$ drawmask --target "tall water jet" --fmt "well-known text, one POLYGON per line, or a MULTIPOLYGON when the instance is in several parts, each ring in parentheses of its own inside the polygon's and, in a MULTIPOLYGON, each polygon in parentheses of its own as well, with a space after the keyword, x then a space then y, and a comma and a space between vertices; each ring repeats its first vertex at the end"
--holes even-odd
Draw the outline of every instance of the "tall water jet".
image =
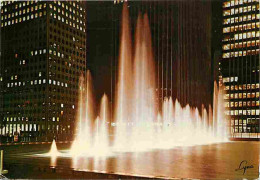
POLYGON ((127 3, 124 3, 123 8, 121 22, 121 30, 120 45, 119 64, 118 79, 116 91, 116 106, 115 111, 116 125, 115 140, 114 145, 118 148, 122 148, 126 146, 126 142, 124 138, 128 137, 127 131, 127 127, 128 123, 131 119, 130 117, 132 108, 131 104, 132 86, 132 65, 131 61, 132 57, 131 36, 130 25, 129 14, 128 10, 127 3))
POLYGON ((227 129, 226 118, 224 113, 225 107, 224 109, 223 89, 222 87, 218 87, 216 80, 214 83, 214 94, 213 101, 214 105, 213 116, 213 129, 215 136, 218 136, 223 138, 227 137, 227 129))
POLYGON ((77 114, 78 119, 76 132, 76 136, 71 148, 71 153, 75 156, 80 155, 88 151, 92 146, 92 135, 91 128, 93 120, 94 113, 93 111, 94 103, 92 85, 92 81, 90 71, 87 71, 87 75, 86 80, 82 77, 80 78, 79 85, 79 93, 78 116, 77 114))
POLYGON ((95 138, 94 147, 96 151, 100 154, 107 152, 109 147, 109 141, 108 128, 109 116, 108 99, 106 95, 107 94, 104 94, 101 100, 101 105, 99 115, 100 113, 100 117, 97 117, 96 121, 95 122, 95 138))
POLYGON ((92 130, 94 119, 94 109, 95 105, 93 88, 93 84, 91 74, 89 70, 87 72, 86 86, 85 84, 86 89, 85 96, 85 116, 84 133, 84 138, 86 142, 87 144, 88 142, 88 146, 92 146, 93 142, 93 134, 92 130))
POLYGON ((135 35, 135 44, 134 67, 134 87, 133 91, 134 99, 133 104, 134 110, 133 115, 134 129, 132 137, 133 137, 133 146, 141 148, 141 146, 145 146, 147 148, 151 147, 153 143, 153 138, 155 130, 154 126, 156 114, 155 99, 155 72, 153 56, 152 49, 151 36, 148 18, 149 17, 145 14, 143 18, 140 13, 137 22, 136 30, 135 35))

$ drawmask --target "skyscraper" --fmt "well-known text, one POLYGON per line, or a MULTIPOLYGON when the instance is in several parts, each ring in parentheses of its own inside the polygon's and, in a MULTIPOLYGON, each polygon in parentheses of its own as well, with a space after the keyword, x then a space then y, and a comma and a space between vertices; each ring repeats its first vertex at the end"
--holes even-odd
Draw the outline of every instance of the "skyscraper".
POLYGON ((0 120, 1 125, 0 132, 1 136, 8 136, 10 141, 14 135, 19 136, 21 140, 25 141, 44 140, 51 139, 55 136, 59 139, 67 139, 72 137, 76 112, 79 76, 86 71, 86 44, 85 3, 78 1, 5 1, 1 3, 1 67, 0 78, 2 86, 1 91, 3 99, 0 120))
POLYGON ((230 126, 230 132, 233 137, 238 138, 260 138, 260 128, 259 113, 260 109, 259 98, 259 69, 260 71, 259 62, 259 43, 260 23, 259 0, 227 0, 223 2, 223 28, 222 51, 222 58, 219 64, 220 78, 222 84, 225 91, 224 97, 226 110, 225 112, 228 117, 228 121, 230 126))

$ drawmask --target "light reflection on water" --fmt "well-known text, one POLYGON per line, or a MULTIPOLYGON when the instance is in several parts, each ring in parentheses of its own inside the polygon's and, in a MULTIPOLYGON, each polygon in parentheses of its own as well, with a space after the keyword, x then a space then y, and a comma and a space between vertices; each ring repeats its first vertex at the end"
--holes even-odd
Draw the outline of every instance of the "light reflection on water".
MULTIPOLYGON (((225 143, 206 145, 187 147, 178 147, 168 150, 155 150, 147 152, 125 152, 115 153, 112 155, 107 157, 103 156, 97 157, 82 157, 72 158, 70 165, 68 163, 65 165, 75 169, 106 172, 110 172, 122 174, 129 174, 149 176, 175 177, 188 178, 221 178, 219 179, 228 178, 259 178, 260 150, 260 142, 229 142, 225 143), (251 169, 247 169, 245 175, 243 175, 243 171, 235 171, 242 160, 247 160, 248 164, 246 164, 255 166, 251 169)), ((57 166, 61 165, 64 158, 70 158, 68 157, 57 157, 57 166)))

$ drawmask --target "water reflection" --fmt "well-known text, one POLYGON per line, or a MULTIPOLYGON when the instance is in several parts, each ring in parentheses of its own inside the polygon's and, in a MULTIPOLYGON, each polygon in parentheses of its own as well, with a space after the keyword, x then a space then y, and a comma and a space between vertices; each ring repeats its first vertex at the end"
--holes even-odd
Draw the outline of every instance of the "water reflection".
POLYGON ((66 161, 63 160, 69 157, 59 157, 52 159, 51 163, 52 167, 56 162, 56 166, 64 165, 75 169, 124 174, 151 176, 174 177, 191 178, 207 178, 205 179, 214 178, 212 179, 218 178, 222 179, 229 178, 259 178, 260 146, 260 142, 229 142, 227 143, 206 145, 187 147, 177 147, 173 149, 165 150, 156 150, 145 152, 125 152, 118 153, 113 156, 105 157, 106 156, 94 157, 78 157, 70 158, 70 164, 66 161), (255 168, 249 169, 248 168, 244 176, 242 171, 234 171, 239 165, 239 163, 244 160, 248 160, 248 165, 252 164, 255 168))

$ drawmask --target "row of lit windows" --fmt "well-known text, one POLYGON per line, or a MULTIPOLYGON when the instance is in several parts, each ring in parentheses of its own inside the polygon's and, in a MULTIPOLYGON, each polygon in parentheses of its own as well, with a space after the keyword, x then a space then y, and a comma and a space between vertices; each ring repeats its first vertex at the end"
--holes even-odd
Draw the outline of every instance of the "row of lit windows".
POLYGON ((46 49, 42 49, 44 50, 39 50, 31 51, 31 56, 39 55, 44 54, 46 53, 46 49))
MULTIPOLYGON (((18 7, 21 8, 26 6, 27 5, 29 5, 28 1, 29 2, 28 0, 27 3, 27 4, 25 3, 27 2, 20 3, 15 5, 15 9, 18 9, 18 7)), ((40 4, 35 6, 35 8, 31 9, 33 12, 33 9, 38 10, 38 9, 42 9, 42 7, 45 8, 46 7, 46 3, 42 4, 40 4)), ((7 8, 2 8, 1 11, 1 13, 8 12, 8 8, 6 7, 7 8)), ((29 12, 28 9, 30 9, 31 8, 27 8, 27 13, 29 12)), ((14 17, 13 15, 12 17, 14 17)))
MULTIPOLYGON (((10 124, 10 126, 8 123, 5 128, 4 126, 2 130, 1 128, 1 131, 0 131, 2 135, 6 135, 6 134, 10 135, 14 135, 14 133, 20 133, 20 131, 26 132, 31 131, 36 131, 36 126, 38 125, 34 124, 29 124, 29 125, 27 124, 23 125, 25 124, 21 124, 21 128, 20 129, 20 124, 17 124, 17 130, 16 128, 16 124, 12 124, 14 125, 10 124)), ((56 128, 58 132, 59 126, 60 125, 56 125, 56 128)), ((40 125, 39 126, 40 128, 40 125)), ((43 126, 44 128, 44 125, 43 126)))
MULTIPOLYGON (((37 3, 37 1, 25 1, 21 3, 18 4, 20 5, 16 4, 15 9, 17 9, 19 5, 19 8, 23 7, 24 7, 31 4, 31 5, 35 3, 37 3)), ((13 3, 14 2, 16 1, 4 1, 3 3, 2 1, 2 6, 8 5, 13 3)), ((7 7, 5 10, 6 13, 7 9, 7 7)))
MULTIPOLYGON (((55 13, 52 13, 51 11, 50 16, 51 16, 55 18, 55 19, 58 18, 58 20, 62 20, 60 21, 65 22, 64 18, 60 16, 55 13)), ((84 27, 85 25, 85 21, 84 23, 81 19, 80 21, 79 18, 74 19, 76 18, 73 16, 73 18, 71 18, 71 14, 69 17, 73 20, 75 21, 76 20, 77 23, 83 24, 84 27)), ((66 17, 67 17, 68 17, 68 13, 66 13, 66 17)), ((66 19, 66 23, 68 21, 67 18, 66 19)))
POLYGON ((239 99, 254 98, 259 98, 259 92, 254 93, 256 92, 252 93, 236 93, 226 94, 224 95, 224 99, 239 99))
MULTIPOLYGON (((7 83, 7 87, 9 88, 10 87, 25 86, 26 84, 26 82, 16 82, 12 83, 7 83)), ((36 84, 34 85, 41 84, 45 84, 46 83, 46 79, 42 79, 44 80, 38 80, 30 81, 30 84, 32 85, 36 84)))
POLYGON ((240 101, 238 102, 225 102, 225 107, 253 107, 257 106, 258 108, 259 104, 260 106, 259 101, 240 101))
POLYGON ((225 113, 227 115, 260 115, 259 113, 260 111, 259 109, 255 110, 251 109, 249 110, 226 110, 225 113))
POLYGON ((248 32, 237 34, 234 35, 234 39, 237 40, 245 39, 250 38, 259 37, 260 33, 259 31, 250 31, 252 32, 248 32))
POLYGON ((251 38, 259 37, 260 33, 259 31, 249 31, 251 32, 247 32, 231 35, 225 35, 223 42, 224 41, 228 41, 239 40, 251 38))
POLYGON ((49 54, 51 55, 52 54, 59 57, 64 58, 64 54, 56 51, 54 50, 49 49, 49 54))
POLYGON ((234 8, 226 10, 223 11, 223 16, 227 16, 236 14, 249 12, 259 10, 259 4, 251 6, 246 6, 234 9, 234 8))
MULTIPOLYGON (((253 133, 256 133, 257 131, 253 128, 245 126, 244 125, 242 130, 242 126, 238 127, 238 126, 233 127, 235 128, 231 128, 231 132, 232 134, 237 133, 244 133, 243 136, 243 138, 251 138, 255 137, 253 138, 257 138, 259 137, 255 134, 251 134, 253 133), (247 133, 249 134, 244 134, 247 133)), ((240 137, 238 138, 241 138, 241 135, 240 134, 236 136, 240 137)))
MULTIPOLYGON (((4 126, 1 130, 0 128, 0 134, 3 135, 14 135, 14 133, 16 133, 20 134, 21 130, 23 132, 28 132, 45 130, 45 125, 29 124, 30 125, 26 124, 12 124, 7 124, 5 128, 4 126), (38 129, 35 128, 38 126, 38 129)), ((51 125, 48 125, 48 130, 64 131, 67 129, 65 128, 60 128, 60 126, 58 125, 52 125, 52 128, 51 125)), ((67 125, 68 129, 70 129, 70 125, 67 125)), ((57 121, 58 121, 59 117, 57 117, 57 121)), ((64 125, 63 127, 65 127, 64 125)))
POLYGON ((28 15, 26 18, 26 16, 11 20, 7 22, 3 23, 1 23, 1 27, 7 26, 15 24, 26 21, 42 17, 42 14, 46 15, 46 11, 42 12, 44 13, 40 12, 39 11, 39 15, 38 17, 38 13, 32 14, 33 15, 28 15))
POLYGON ((230 24, 242 22, 249 21, 256 19, 260 19, 260 14, 252 14, 252 15, 250 14, 248 15, 246 15, 237 17, 224 19, 224 24, 230 24))
MULTIPOLYGON (((61 7, 64 8, 72 13, 79 15, 81 17, 85 18, 82 13, 79 13, 79 11, 75 11, 75 9, 73 9, 67 5, 65 7, 64 3, 61 3, 61 7)), ((46 7, 46 3, 42 4, 44 5, 41 4, 37 5, 34 7, 27 8, 27 13, 32 12, 35 10, 41 9, 46 7)), ((20 8, 26 6, 26 5, 25 1, 22 5, 22 3, 16 4, 15 9, 18 9, 18 7, 20 8)), ((8 12, 8 8, 2 8, 1 13, 8 12)), ((81 11, 83 10, 81 6, 77 5, 77 8, 81 10, 81 11)), ((26 13, 26 11, 24 8, 23 13, 26 13)), ((8 18, 10 18, 11 16, 9 13, 8 18)), ((50 8, 52 8, 52 4, 50 4, 50 8)), ((14 13, 12 13, 12 18, 13 16, 14 18, 14 13)), ((56 7, 54 6, 55 9, 53 10, 56 10, 56 7)), ((27 5, 29 5, 28 2, 27 5)), ((76 6, 74 5, 73 5, 74 7, 76 6)), ((18 14, 21 15, 21 13, 18 14)), ((5 18, 6 20, 6 15, 5 18)), ((59 3, 58 4, 59 6, 59 3)), ((84 11, 85 13, 85 10, 84 11)))
POLYGON ((250 41, 235 43, 229 44, 225 44, 222 46, 223 50, 229 50, 230 48, 233 49, 241 48, 250 47, 255 47, 255 46, 259 47, 260 45, 260 40, 255 40, 257 41, 250 41))
MULTIPOLYGON (((20 7, 28 5, 32 4, 31 5, 35 3, 37 3, 37 1, 24 1, 23 3, 19 3, 19 7, 22 8, 20 7)), ((84 10, 85 11, 82 7, 77 4, 77 6, 75 2, 71 1, 67 1, 66 3, 68 3, 73 6, 81 10, 84 10)), ((65 6, 64 2, 59 1, 55 2, 57 1, 54 1, 55 4, 57 4, 63 8, 64 8, 68 9, 68 5, 65 6)), ((2 4, 0 5, 4 6, 6 5, 13 4, 11 3, 16 1, 4 1, 0 3, 2 4)), ((18 4, 17 3, 15 7, 16 9, 18 8, 18 4)), ((5 12, 7 11, 6 9, 5 12)))
POLYGON ((260 27, 260 22, 255 22, 257 23, 251 23, 240 25, 229 27, 227 27, 223 28, 223 33, 227 33, 239 31, 243 31, 257 28, 258 30, 260 27))
POLYGON ((77 25, 79 24, 76 25, 76 24, 72 22, 67 19, 66 20, 62 17, 58 15, 58 16, 54 13, 49 14, 52 16, 50 17, 54 17, 53 18, 58 20, 62 22, 68 24, 66 25, 70 25, 70 26, 78 29, 84 32, 85 32, 85 28, 81 26, 77 25))
POLYGON ((233 0, 229 1, 223 2, 223 7, 226 8, 226 7, 230 7, 238 5, 242 5, 248 3, 255 2, 259 2, 259 0, 233 0))
MULTIPOLYGON (((36 14, 39 12, 34 12, 36 13, 32 12, 35 10, 36 11, 38 10, 38 6, 34 6, 36 7, 34 8, 35 7, 27 8, 27 12, 26 9, 20 10, 14 13, 6 14, 4 17, 2 14, 1 20, 7 20, 8 18, 12 18, 17 16, 20 15, 18 16, 24 15, 28 13, 28 14, 32 14, 32 13, 36 14)), ((42 7, 40 4, 39 9, 39 10, 43 8, 42 7)), ((46 6, 45 4, 44 8, 46 6)), ((39 14, 41 13, 40 11, 39 14)))
POLYGON ((251 55, 255 55, 259 54, 259 49, 254 50, 254 49, 252 50, 243 51, 239 51, 233 52, 223 53, 223 58, 238 57, 251 55))
POLYGON ((259 89, 259 83, 255 84, 248 84, 238 85, 224 86, 224 90, 244 90, 255 89, 259 89))
MULTIPOLYGON (((62 7, 62 8, 66 8, 66 10, 72 9, 70 8, 72 7, 69 8, 67 4, 66 6, 63 2, 59 1, 54 1, 53 0, 54 4, 56 4, 62 7)), ((85 9, 84 9, 80 6, 77 4, 76 6, 76 3, 72 1, 68 1, 69 4, 74 6, 75 7, 76 7, 82 11, 82 9, 85 13, 85 9)))
MULTIPOLYGON (((16 82, 12 83, 7 83, 7 86, 8 88, 11 87, 9 88, 14 87, 25 86, 26 84, 26 82, 16 82)), ((49 80, 49 84, 51 84, 63 87, 68 87, 68 85, 69 84, 65 83, 58 81, 53 80, 49 80)), ((30 81, 30 85, 35 85, 40 84, 38 85, 44 84, 46 83, 46 79, 40 80, 42 79, 38 80, 30 81)))
POLYGON ((62 88, 65 84, 65 87, 68 87, 68 85, 69 84, 58 81, 54 80, 49 80, 49 84, 57 85, 58 86, 62 86, 62 88))
POLYGON ((232 119, 231 121, 231 125, 240 125, 245 124, 243 125, 250 124, 257 124, 258 121, 259 123, 259 118, 255 119, 247 118, 247 120, 238 119, 240 120, 236 119, 232 119))
POLYGON ((226 82, 237 82, 238 81, 238 77, 227 77, 223 78, 223 80, 224 84, 226 82))
MULTIPOLYGON (((70 16, 68 12, 65 13, 65 11, 60 9, 61 8, 56 8, 55 4, 54 6, 51 4, 49 4, 50 9, 54 9, 53 10, 58 12, 59 14, 61 11, 62 15, 65 15, 66 13, 66 17, 68 17, 74 20, 75 20, 75 18, 74 14, 79 15, 77 16, 83 17, 83 14, 78 12, 77 10, 76 12, 74 8, 72 11, 71 7, 68 9, 66 9, 70 11, 70 16), (74 15, 71 15, 72 14, 74 15)), ((77 17, 77 22, 80 22, 78 18, 77 17)), ((82 25, 82 20, 81 23, 82 25)))
MULTIPOLYGON (((12 121, 10 122, 15 121, 13 122, 20 121, 29 121, 29 118, 27 117, 4 117, 4 121, 9 121, 7 122, 12 121)), ((54 121, 60 118, 58 117, 52 117, 52 122, 54 119, 54 121)), ((46 120, 43 116, 42 120, 45 121, 46 120)), ((73 104, 72 107, 73 110, 75 108, 73 104)))
MULTIPOLYGON (((84 25, 85 27, 85 21, 84 23, 81 19, 80 21, 79 18, 75 18, 74 15, 72 19, 71 15, 69 15, 69 18, 73 20, 74 22, 76 19, 76 22, 84 25)), ((63 17, 61 18, 62 17, 58 15, 54 12, 53 14, 52 12, 49 14, 55 18, 58 17, 58 20, 62 20, 62 22, 64 22, 64 18, 63 17)), ((68 13, 66 11, 66 17, 68 17, 68 13)), ((64 13, 61 14, 64 15, 64 13)))

